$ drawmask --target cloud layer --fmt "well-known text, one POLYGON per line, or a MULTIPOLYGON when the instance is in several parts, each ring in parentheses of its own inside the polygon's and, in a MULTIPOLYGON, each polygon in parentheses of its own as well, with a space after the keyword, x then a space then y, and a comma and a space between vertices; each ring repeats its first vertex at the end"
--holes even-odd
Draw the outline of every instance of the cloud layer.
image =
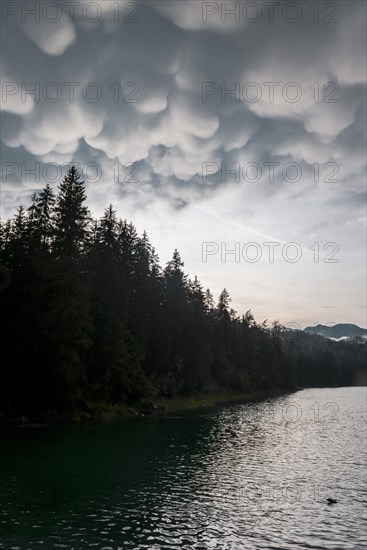
MULTIPOLYGON (((345 266, 320 275, 319 288, 326 288, 332 273, 337 278, 327 305, 338 297, 338 289, 347 277, 348 254, 358 257, 364 253, 365 195, 366 41, 364 31, 366 4, 360 1, 320 2, 318 13, 301 1, 284 10, 284 4, 257 2, 117 1, 59 3, 33 15, 37 2, 21 2, 8 2, 2 17, 3 58, 2 63, 2 216, 9 215, 20 201, 26 202, 34 190, 42 187, 50 163, 66 164, 76 162, 88 169, 91 206, 97 214, 111 201, 153 230, 157 248, 164 247, 167 225, 184 223, 185 232, 176 231, 174 245, 185 247, 186 265, 190 272, 199 271, 205 283, 220 287, 219 276, 235 294, 238 305, 245 298, 233 266, 225 264, 212 275, 213 268, 197 259, 204 233, 208 241, 241 240, 240 227, 305 246, 312 241, 343 243, 345 266), (27 173, 39 162, 40 177, 27 173), (92 177, 94 165, 100 167, 100 177, 92 177), (216 220, 214 228, 208 219, 216 220)), ((280 294, 269 293, 259 313, 272 304, 286 292, 288 277, 296 276, 298 293, 313 292, 285 262, 278 274, 280 294)), ((361 283, 350 301, 350 316, 363 324, 358 304, 364 296, 361 283)), ((289 320, 302 305, 294 303, 280 310, 289 320)), ((260 295, 246 290, 246 299, 262 302, 260 295)), ((265 275, 251 266, 255 280, 265 275)), ((307 321, 331 321, 311 318, 307 321)))

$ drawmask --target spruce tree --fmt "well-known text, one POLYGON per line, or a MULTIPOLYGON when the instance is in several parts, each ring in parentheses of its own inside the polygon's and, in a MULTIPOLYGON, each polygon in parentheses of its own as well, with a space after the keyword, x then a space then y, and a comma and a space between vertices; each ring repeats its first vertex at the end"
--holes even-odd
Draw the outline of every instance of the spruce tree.
POLYGON ((66 257, 75 259, 86 249, 86 243, 87 231, 90 220, 90 214, 88 209, 84 203, 86 201, 85 182, 80 180, 80 175, 73 165, 69 170, 63 181, 60 185, 55 210, 56 215, 55 219, 56 225, 54 250, 57 257, 66 257))

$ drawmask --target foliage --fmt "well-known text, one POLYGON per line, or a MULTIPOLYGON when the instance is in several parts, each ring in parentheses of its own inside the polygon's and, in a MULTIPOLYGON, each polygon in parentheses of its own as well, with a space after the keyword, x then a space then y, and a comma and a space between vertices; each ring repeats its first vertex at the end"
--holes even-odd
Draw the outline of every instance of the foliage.
POLYGON ((42 414, 49 411, 65 411, 94 402, 121 406, 152 398, 177 398, 208 393, 245 392, 312 385, 351 385, 366 359, 366 346, 362 344, 340 343, 304 334, 292 342, 277 322, 270 329, 266 323, 257 324, 250 310, 240 318, 231 307, 228 290, 223 289, 216 306, 209 288, 205 292, 197 276, 191 281, 183 270, 184 264, 177 249, 163 271, 146 232, 140 237, 132 223, 119 219, 111 204, 101 219, 93 222, 86 204, 85 186, 75 168, 71 168, 60 185, 56 198, 49 186, 33 197, 28 211, 21 205, 13 219, 0 224, 0 261, 2 265, 0 285, 0 319, 5 346, 0 369, 0 404, 3 409, 19 411, 25 414, 42 414))

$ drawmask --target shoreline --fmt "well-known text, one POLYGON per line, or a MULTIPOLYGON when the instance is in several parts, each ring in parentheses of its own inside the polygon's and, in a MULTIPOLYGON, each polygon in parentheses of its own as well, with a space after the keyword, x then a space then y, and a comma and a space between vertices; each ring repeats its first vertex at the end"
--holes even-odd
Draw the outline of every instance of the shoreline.
POLYGON ((245 403, 279 396, 299 391, 300 388, 288 389, 276 388, 272 390, 261 390, 250 392, 228 392, 169 398, 160 397, 133 405, 115 405, 104 403, 87 402, 86 410, 79 410, 62 413, 49 413, 42 416, 34 415, 19 415, 11 416, 4 413, 0 418, 0 428, 24 428, 35 429, 67 424, 77 424, 112 421, 116 421, 129 418, 162 417, 174 414, 196 412, 226 405, 245 403))
POLYGON ((283 395, 296 392, 299 388, 291 389, 285 389, 278 388, 271 390, 260 390, 246 393, 240 392, 229 392, 218 394, 210 394, 194 396, 171 398, 173 399, 166 398, 156 399, 157 404, 167 408, 167 414, 179 412, 197 411, 202 409, 215 408, 216 406, 245 403, 283 395))

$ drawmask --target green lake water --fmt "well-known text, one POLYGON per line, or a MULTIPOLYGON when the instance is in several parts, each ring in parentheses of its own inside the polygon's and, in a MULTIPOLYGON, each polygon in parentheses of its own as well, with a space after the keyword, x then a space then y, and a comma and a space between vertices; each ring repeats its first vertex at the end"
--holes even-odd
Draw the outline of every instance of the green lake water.
POLYGON ((230 550, 261 549, 366 549, 366 388, 303 389, 296 393, 257 402, 224 406, 173 416, 134 418, 112 423, 90 423, 34 429, 3 430, 0 434, 0 550, 51 550, 57 548, 71 550, 165 549, 230 550), (336 499, 338 504, 329 506, 325 500, 329 497, 336 499))

